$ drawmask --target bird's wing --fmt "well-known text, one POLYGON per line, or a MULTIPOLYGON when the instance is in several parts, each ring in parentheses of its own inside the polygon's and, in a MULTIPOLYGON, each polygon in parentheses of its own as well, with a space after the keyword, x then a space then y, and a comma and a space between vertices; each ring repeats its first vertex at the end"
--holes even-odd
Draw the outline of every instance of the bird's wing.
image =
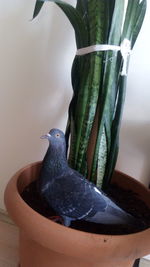
POLYGON ((86 180, 83 176, 79 175, 79 173, 74 171, 71 171, 66 174, 62 174, 61 176, 56 178, 47 189, 45 192, 45 196, 50 205, 57 211, 59 215, 67 216, 73 218, 77 219, 81 219, 89 215, 90 213, 90 216, 94 215, 95 211, 95 196, 96 194, 99 199, 98 203, 99 209, 99 210, 104 211, 107 205, 106 201, 100 196, 98 192, 94 191, 93 186, 93 185, 86 180))
POLYGON ((97 223, 112 224, 118 224, 131 223, 135 222, 134 218, 123 210, 117 205, 108 197, 92 183, 91 183, 85 179, 85 183, 90 187, 91 195, 92 193, 93 207, 92 212, 89 213, 85 218, 85 220, 97 223), (103 202, 103 206, 101 205, 103 202))

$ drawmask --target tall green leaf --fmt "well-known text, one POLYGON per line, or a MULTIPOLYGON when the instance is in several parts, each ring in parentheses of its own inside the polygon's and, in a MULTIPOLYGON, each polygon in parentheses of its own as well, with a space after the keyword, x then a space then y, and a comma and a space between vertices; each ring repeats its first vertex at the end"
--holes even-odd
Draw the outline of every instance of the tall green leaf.
MULTIPOLYGON (((67 141, 71 136, 70 147, 69 162, 71 166, 86 175, 93 181, 104 188, 108 188, 113 170, 115 166, 117 158, 119 146, 119 133, 124 100, 125 96, 126 76, 121 74, 124 62, 121 52, 109 51, 104 52, 100 51, 82 56, 75 56, 72 68, 72 77, 73 97, 69 107, 68 120, 66 132, 67 141)), ((75 31, 76 41, 78 49, 84 47, 97 44, 107 44, 120 46, 125 38, 130 41, 132 50, 142 25, 146 9, 146 0, 129 0, 124 18, 124 12, 125 0, 77 0, 76 8, 60 0, 37 0, 36 3, 33 17, 37 16, 45 1, 55 2, 64 12, 70 21, 75 31)), ((129 55, 127 60, 129 64, 129 55)))
MULTIPOLYGON (((105 54, 105 61, 104 68, 103 81, 101 86, 99 90, 99 128, 97 141, 95 153, 93 162, 92 175, 92 179, 94 179, 97 168, 97 178, 98 176, 97 184, 102 184, 103 178, 103 174, 105 173, 107 158, 110 152, 111 138, 111 129, 114 109, 117 92, 116 84, 118 79, 118 72, 119 64, 117 55, 117 51, 106 51, 105 54), (101 162, 98 163, 98 159, 101 154, 106 156, 101 158, 101 162), (104 139, 104 134, 106 135, 104 139), (104 142, 105 139, 105 144, 104 142), (107 155, 106 153, 107 150, 107 155)), ((119 0, 115 2, 114 9, 111 23, 110 24, 110 29, 108 37, 107 43, 113 45, 120 45, 121 30, 122 26, 124 7, 124 0, 119 0)))
POLYGON ((139 1, 141 0, 131 0, 133 1, 128 1, 127 11, 126 14, 125 19, 122 36, 122 41, 125 37, 126 38, 131 41, 131 47, 132 49, 134 45, 144 20, 147 5, 147 1, 145 0, 139 1))
POLYGON ((73 27, 75 31, 76 38, 77 48, 80 48, 86 46, 88 41, 87 30, 83 21, 82 18, 77 10, 72 6, 62 1, 58 0, 37 0, 35 6, 33 17, 34 18, 38 15, 42 7, 44 2, 53 2, 57 4, 62 10, 65 13, 73 27))

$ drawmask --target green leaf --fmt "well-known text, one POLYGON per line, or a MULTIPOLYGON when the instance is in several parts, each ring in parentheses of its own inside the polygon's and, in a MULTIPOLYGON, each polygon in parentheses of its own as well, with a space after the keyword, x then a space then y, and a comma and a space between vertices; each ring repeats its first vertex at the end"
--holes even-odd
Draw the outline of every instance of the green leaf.
POLYGON ((143 0, 138 7, 137 13, 136 22, 134 26, 133 32, 132 35, 133 33, 132 42, 132 49, 135 43, 137 38, 142 26, 146 11, 147 3, 147 1, 145 0, 143 0))
POLYGON ((98 157, 97 172, 97 178, 96 185, 100 188, 102 188, 103 182, 103 178, 105 174, 105 168, 107 161, 107 146, 106 133, 104 128, 102 134, 102 136, 101 137, 99 149, 98 153, 98 157))
MULTIPOLYGON (((76 145, 74 155, 74 162, 72 162, 72 166, 76 168, 83 173, 85 169, 86 161, 86 154, 87 148, 91 134, 92 127, 93 121, 96 111, 99 92, 99 84, 102 77, 102 72, 103 52, 97 52, 81 57, 85 63, 81 69, 80 74, 80 79, 81 81, 77 88, 73 90, 79 92, 78 96, 73 96, 77 98, 75 110, 76 109, 74 120, 76 127, 76 141, 74 142, 76 145)), ((89 21, 88 26, 89 45, 97 43, 106 43, 107 39, 108 23, 107 21, 108 11, 106 3, 108 1, 104 0, 99 1, 96 0, 92 1, 85 1, 87 5, 81 5, 81 2, 77 5, 83 17, 85 18, 84 14, 89 21), (95 16, 92 15, 95 14, 95 16)), ((73 73, 73 77, 75 77, 77 73, 73 73)))
MULTIPOLYGON (((92 172, 92 176, 91 178, 93 181, 95 174, 97 168, 97 176, 98 178, 97 182, 99 185, 104 178, 100 175, 104 175, 106 166, 107 159, 104 157, 108 156, 110 152, 111 142, 111 130, 114 110, 117 93, 117 89, 116 84, 118 80, 119 71, 120 67, 120 62, 118 61, 117 52, 111 51, 105 52, 104 70, 103 77, 103 81, 99 90, 99 128, 96 148, 93 163, 92 172), (96 162, 100 159, 100 153, 101 154, 106 156, 101 158, 101 163, 96 162), (99 174, 99 169, 103 170, 99 174), (103 136, 105 133, 105 139, 103 136), (103 147, 105 143, 106 147, 103 147), (107 151, 107 155, 106 154, 105 151, 107 151), (104 144, 104 140, 106 140, 105 142, 104 144), (100 169, 99 167, 100 164, 100 169), (98 170, 97 167, 98 165, 98 170)), ((124 6, 124 0, 117 0, 115 3, 109 34, 107 43, 109 44, 120 45, 121 31, 123 18, 124 6)))
POLYGON ((38 15, 42 7, 44 2, 53 2, 57 4, 62 10, 65 13, 73 27, 75 31, 76 37, 77 48, 80 48, 86 46, 88 42, 87 29, 86 29, 83 21, 81 16, 77 10, 72 6, 62 1, 58 0, 37 0, 36 3, 35 7, 34 12, 33 18, 38 15))
POLYGON ((141 4, 139 0, 131 0, 133 1, 128 1, 127 11, 126 14, 125 19, 122 36, 122 42, 124 38, 126 38, 131 41, 131 47, 132 49, 136 40, 142 25, 145 15, 146 10, 147 2, 146 0, 141 1, 141 4))
MULTIPOLYGON (((119 143, 119 135, 121 120, 123 107, 125 96, 126 81, 126 77, 124 76, 117 76, 119 77, 118 84, 118 86, 116 81, 117 95, 115 106, 114 118, 112 122, 111 137, 111 144, 110 151, 108 155, 106 167, 106 170, 103 182, 103 189, 107 188, 116 163, 118 153, 119 143)), ((136 40, 142 25, 145 14, 146 8, 146 2, 145 0, 140 3, 139 4, 139 0, 134 0, 128 2, 127 10, 124 23, 123 32, 121 38, 122 42, 123 41, 125 37, 131 41, 131 47, 133 48, 134 44, 136 40)), ((123 60, 121 59, 120 63, 123 60)), ((119 59, 118 57, 118 61, 119 63, 119 59)))
POLYGON ((43 1, 39 1, 37 0, 35 6, 33 15, 33 19, 38 15, 44 3, 44 1, 42 2, 43 1))

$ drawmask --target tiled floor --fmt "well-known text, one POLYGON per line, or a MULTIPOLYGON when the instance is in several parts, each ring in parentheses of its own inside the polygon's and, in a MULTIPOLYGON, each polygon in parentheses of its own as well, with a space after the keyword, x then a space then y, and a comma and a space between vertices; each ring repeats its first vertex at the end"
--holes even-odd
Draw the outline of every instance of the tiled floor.
POLYGON ((140 263, 139 267, 150 267, 150 260, 144 259, 142 259, 140 263))
POLYGON ((18 231, 17 227, 8 223, 2 222, 0 220, 0 267, 17 267, 18 265, 18 231))
MULTIPOLYGON (((17 267, 18 265, 19 260, 18 259, 18 231, 17 227, 12 224, 9 221, 9 223, 4 220, 3 220, 1 221, 0 222, 0 267, 17 267)), ((150 261, 145 259, 142 259, 140 263, 140 267, 150 267, 150 261)), ((34 265, 33 267, 35 267, 34 265)))

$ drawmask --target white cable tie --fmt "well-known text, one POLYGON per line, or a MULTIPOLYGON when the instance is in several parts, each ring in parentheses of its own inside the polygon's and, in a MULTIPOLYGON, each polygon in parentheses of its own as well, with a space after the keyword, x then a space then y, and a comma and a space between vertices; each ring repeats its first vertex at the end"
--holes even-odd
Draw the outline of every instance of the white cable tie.
POLYGON ((120 51, 123 59, 123 65, 121 73, 122 76, 126 76, 127 74, 127 72, 128 58, 131 53, 131 43, 128 39, 124 39, 120 46, 115 45, 103 44, 99 44, 86 47, 78 49, 76 53, 77 56, 80 56, 95 52, 102 51, 109 51, 107 50, 116 51, 120 51))
POLYGON ((121 42, 120 50, 123 60, 123 64, 122 69, 121 76, 127 76, 128 60, 129 57, 131 53, 131 43, 128 39, 124 39, 122 43, 121 42))
POLYGON ((104 51, 112 50, 113 51, 120 51, 120 46, 113 45, 103 44, 96 44, 98 45, 94 45, 82 48, 77 50, 76 55, 80 56, 88 54, 93 52, 104 51))

